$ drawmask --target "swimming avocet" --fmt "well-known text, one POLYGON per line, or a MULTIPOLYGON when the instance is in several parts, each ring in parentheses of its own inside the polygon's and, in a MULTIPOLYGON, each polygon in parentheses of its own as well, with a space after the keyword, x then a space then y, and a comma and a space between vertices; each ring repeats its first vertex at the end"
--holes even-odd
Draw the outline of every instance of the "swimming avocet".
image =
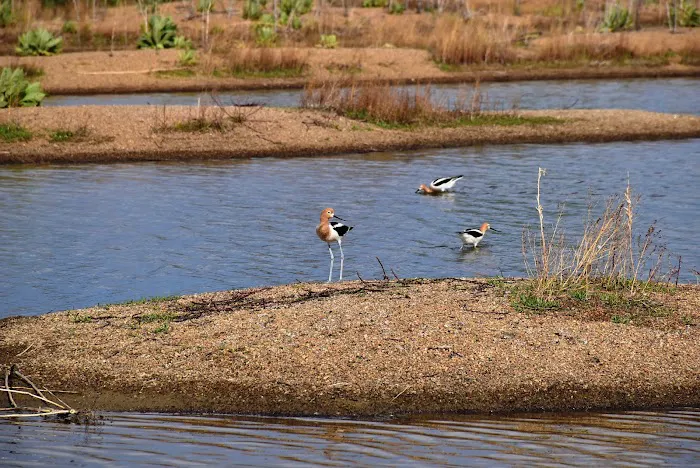
POLYGON ((455 183, 463 177, 463 175, 460 175, 452 177, 438 178, 432 181, 429 186, 422 184, 420 186, 416 191, 416 193, 431 194, 438 194, 443 193, 447 191, 453 187, 455 183))
POLYGON ((466 229, 457 233, 462 240, 463 244, 462 248, 467 245, 471 245, 476 248, 478 244, 483 238, 487 230, 491 229, 492 231, 497 232, 501 232, 491 227, 489 223, 483 223, 479 229, 466 229))
POLYGON ((332 242, 337 241, 339 246, 341 259, 339 281, 342 281, 343 271, 343 266, 344 256, 342 248, 342 237, 354 227, 347 226, 339 222, 329 221, 333 218, 339 219, 332 208, 325 208, 320 215, 320 222, 316 228, 316 232, 319 238, 328 244, 330 256, 330 269, 328 282, 331 282, 334 257, 331 247, 332 242))

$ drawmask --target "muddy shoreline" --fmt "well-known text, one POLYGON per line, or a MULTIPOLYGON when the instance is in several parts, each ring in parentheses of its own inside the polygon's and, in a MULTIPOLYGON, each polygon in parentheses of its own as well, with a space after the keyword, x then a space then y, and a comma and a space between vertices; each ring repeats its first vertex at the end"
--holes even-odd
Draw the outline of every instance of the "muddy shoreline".
MULTIPOLYGON (((700 67, 687 67, 643 68, 623 67, 601 68, 582 67, 567 69, 500 70, 488 70, 477 72, 454 72, 446 75, 422 76, 406 78, 389 78, 353 77, 351 82, 358 83, 404 85, 445 84, 471 84, 479 82, 552 81, 650 78, 700 78, 700 67)), ((227 91, 241 91, 303 89, 309 82, 309 78, 265 79, 214 79, 210 78, 190 79, 174 79, 168 78, 142 84, 126 82, 111 85, 89 84, 74 81, 70 84, 47 84, 46 91, 51 95, 131 94, 165 93, 174 92, 193 93, 227 91)))
POLYGON ((642 140, 700 138, 700 117, 631 110, 567 110, 521 111, 516 114, 526 118, 549 118, 543 123, 528 123, 512 125, 479 124, 454 127, 435 127, 427 126, 405 129, 388 129, 328 112, 302 109, 217 107, 201 108, 182 106, 85 106, 79 107, 27 108, 12 109, 1 116, 0 124, 21 125, 33 134, 28 141, 0 142, 0 164, 92 163, 221 159, 233 158, 314 156, 359 152, 388 151, 495 144, 631 141, 642 140), (182 127, 202 117, 205 121, 238 119, 224 130, 200 129, 183 131, 182 127), (53 136, 56 131, 70 131, 75 135, 66 141, 55 141, 53 136))
POLYGON ((48 388, 76 391, 81 395, 66 395, 67 401, 77 408, 116 411, 211 412, 280 415, 375 416, 418 413, 548 411, 661 408, 700 405, 700 287, 683 285, 674 292, 650 297, 670 313, 640 316, 623 325, 609 318, 617 311, 580 306, 542 314, 514 310, 506 286, 514 280, 449 279, 351 282, 330 285, 307 283, 168 298, 0 320, 0 365, 17 364, 24 373, 48 388))

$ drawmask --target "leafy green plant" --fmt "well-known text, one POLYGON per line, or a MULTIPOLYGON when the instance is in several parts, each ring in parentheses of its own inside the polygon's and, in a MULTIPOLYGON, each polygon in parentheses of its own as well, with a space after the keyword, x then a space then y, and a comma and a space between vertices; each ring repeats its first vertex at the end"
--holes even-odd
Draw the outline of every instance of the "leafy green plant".
POLYGON ((7 124, 0 124, 0 140, 7 142, 24 141, 29 141, 32 137, 31 132, 26 129, 18 124, 14 123, 9 123, 7 124))
MULTIPOLYGON (((696 27, 700 26, 700 12, 696 7, 692 1, 686 0, 682 0, 678 6, 678 11, 677 24, 682 27, 696 27)), ((676 8, 669 7, 668 12, 668 17, 669 25, 671 28, 676 20, 676 8)))
POLYGON ((193 48, 193 46, 192 41, 188 38, 182 35, 177 35, 173 40, 173 48, 188 50, 193 48))
POLYGON ((74 34, 78 31, 76 22, 71 20, 67 20, 69 21, 65 21, 62 27, 62 33, 67 34, 74 34))
POLYGON ((280 6, 281 13, 280 16, 280 22, 295 29, 300 29, 302 25, 301 16, 302 16, 310 11, 312 6, 312 0, 282 0, 280 6))
POLYGON ((14 23, 15 19, 12 9, 12 5, 11 0, 2 0, 0 3, 0 27, 5 27, 10 25, 14 23))
POLYGON ((329 35, 322 34, 320 38, 320 46, 323 48, 331 49, 335 49, 338 45, 337 36, 334 34, 327 34, 329 35))
POLYGON ((0 108, 15 107, 32 107, 40 105, 45 96, 38 82, 29 83, 25 78, 24 71, 20 68, 3 68, 0 74, 0 108))
POLYGON ((386 6, 387 4, 387 0, 363 0, 362 7, 365 8, 370 8, 375 7, 382 8, 386 6))
POLYGON ((261 46, 271 46, 275 44, 278 37, 273 25, 267 24, 258 24, 255 28, 256 43, 261 46))
POLYGON ((48 56, 57 54, 61 52, 63 41, 62 37, 54 37, 52 33, 43 28, 39 28, 25 32, 19 38, 19 43, 15 51, 20 55, 48 56))
POLYGON ((180 52, 178 60, 180 65, 187 67, 193 66, 197 64, 197 58, 195 50, 187 49, 189 50, 184 50, 180 52))
POLYGON ((175 41, 177 30, 177 26, 173 21, 171 17, 164 17, 157 15, 151 15, 148 20, 147 27, 142 26, 142 33, 138 40, 137 44, 138 48, 144 48, 163 49, 175 47, 175 41))
POLYGON ((618 3, 617 3, 610 4, 606 10, 601 26, 601 30, 608 32, 615 32, 631 28, 633 23, 633 19, 630 11, 618 3))
POLYGON ((405 10, 405 6, 402 2, 397 1, 393 3, 392 3, 389 9, 389 13, 392 14, 402 14, 405 10))
POLYGON ((263 6, 260 0, 245 0, 243 8, 242 15, 243 19, 258 20, 262 16, 263 6))

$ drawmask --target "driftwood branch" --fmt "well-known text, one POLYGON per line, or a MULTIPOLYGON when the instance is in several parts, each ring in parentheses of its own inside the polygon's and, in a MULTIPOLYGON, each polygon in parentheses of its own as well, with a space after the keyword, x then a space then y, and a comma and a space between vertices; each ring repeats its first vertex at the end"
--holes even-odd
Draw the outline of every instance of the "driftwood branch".
POLYGON ((26 376, 21 373, 13 363, 9 368, 5 368, 4 377, 4 388, 0 388, 0 392, 6 393, 10 403, 10 407, 6 408, 0 408, 0 418, 16 418, 72 415, 77 413, 76 411, 47 389, 42 390, 36 385, 26 376), (43 407, 39 404, 39 408, 27 406, 19 406, 15 400, 13 395, 19 395, 33 399, 48 404, 49 408, 43 407), (15 387, 11 385, 13 379, 23 382, 30 387, 15 387), (44 392, 49 393, 57 402, 47 397, 44 392))

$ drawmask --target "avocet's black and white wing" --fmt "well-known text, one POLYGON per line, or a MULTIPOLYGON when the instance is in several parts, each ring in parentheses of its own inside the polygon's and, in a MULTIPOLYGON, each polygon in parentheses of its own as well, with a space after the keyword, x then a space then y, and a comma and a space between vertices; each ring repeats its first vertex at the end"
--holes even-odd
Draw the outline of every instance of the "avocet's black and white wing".
POLYGON ((434 190, 441 191, 445 191, 453 187, 455 183, 463 177, 463 175, 458 175, 458 176, 442 178, 437 178, 431 182, 430 187, 434 190))
POLYGON ((466 229, 460 234, 464 234, 471 237, 475 238, 479 238, 483 236, 484 234, 483 232, 477 229, 466 229))
POLYGON ((339 222, 331 221, 330 224, 331 228, 336 232, 339 237, 343 237, 346 233, 353 229, 353 227, 351 226, 347 226, 339 222))

